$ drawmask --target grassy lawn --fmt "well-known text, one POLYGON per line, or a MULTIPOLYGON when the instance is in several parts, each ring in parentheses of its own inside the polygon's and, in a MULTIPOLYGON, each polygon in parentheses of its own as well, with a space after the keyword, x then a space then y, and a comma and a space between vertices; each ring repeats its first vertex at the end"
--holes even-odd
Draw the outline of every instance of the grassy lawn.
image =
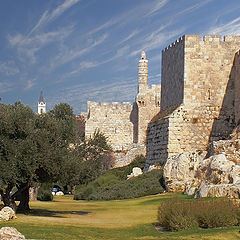
POLYGON ((160 233, 155 229, 153 225, 157 220, 157 209, 160 201, 166 201, 173 196, 169 194, 141 198, 132 200, 110 201, 74 201, 71 196, 55 197, 53 202, 41 202, 37 201, 31 202, 31 211, 29 215, 19 214, 17 216, 18 218, 9 222, 1 222, 0 227, 7 226, 15 227, 29 239, 107 239, 117 239, 121 240, 130 239, 146 239, 183 240, 193 239, 210 240, 235 240, 240 239, 239 228, 209 229, 197 229, 189 231, 185 231, 170 233, 160 233))

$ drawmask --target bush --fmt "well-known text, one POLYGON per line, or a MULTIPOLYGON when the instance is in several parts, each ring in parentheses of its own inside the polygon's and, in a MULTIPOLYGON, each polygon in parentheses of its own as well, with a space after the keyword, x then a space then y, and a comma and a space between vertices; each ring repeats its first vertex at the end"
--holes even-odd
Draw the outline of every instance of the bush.
POLYGON ((74 199, 77 200, 103 200, 131 198, 141 196, 159 193, 163 190, 160 187, 159 179, 155 179, 152 187, 149 187, 148 181, 154 181, 148 177, 145 180, 145 177, 137 178, 135 179, 141 179, 142 183, 138 187, 138 180, 134 180, 135 178, 127 181, 127 175, 129 175, 134 167, 139 167, 143 169, 145 165, 145 158, 143 155, 139 155, 128 165, 123 167, 117 168, 112 169, 106 172, 95 180, 87 184, 80 185, 76 187, 75 192, 74 199), (131 188, 127 190, 127 186, 131 188))
POLYGON ((44 183, 43 185, 42 183, 38 191, 38 193, 37 200, 42 201, 52 201, 53 199, 52 190, 51 192, 52 188, 52 184, 50 184, 44 183))
POLYGON ((240 224, 240 210, 231 200, 227 199, 210 199, 188 200, 173 199, 167 202, 162 202, 158 210, 158 221, 165 229, 173 231, 178 231, 184 229, 191 229, 195 227, 210 228, 236 226, 240 224))
POLYGON ((97 188, 89 195, 87 199, 90 200, 108 200, 127 199, 141 197, 154 194, 162 193, 164 190, 161 186, 159 181, 162 176, 162 170, 154 170, 152 171, 144 174, 134 178, 128 179, 130 180, 119 181, 114 184, 104 185, 101 186, 97 188))
POLYGON ((76 187, 75 191, 74 200, 82 200, 89 199, 89 196, 97 191, 98 188, 103 188, 108 189, 120 181, 116 176, 111 173, 101 176, 94 181, 86 185, 81 185, 76 187))

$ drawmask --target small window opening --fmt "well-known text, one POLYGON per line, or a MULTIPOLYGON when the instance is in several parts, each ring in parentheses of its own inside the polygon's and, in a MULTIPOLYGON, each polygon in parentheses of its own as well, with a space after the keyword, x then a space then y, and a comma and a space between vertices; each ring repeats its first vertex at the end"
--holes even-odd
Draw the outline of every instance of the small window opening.
POLYGON ((212 99, 211 98, 211 93, 209 88, 208 90, 208 100, 212 99))

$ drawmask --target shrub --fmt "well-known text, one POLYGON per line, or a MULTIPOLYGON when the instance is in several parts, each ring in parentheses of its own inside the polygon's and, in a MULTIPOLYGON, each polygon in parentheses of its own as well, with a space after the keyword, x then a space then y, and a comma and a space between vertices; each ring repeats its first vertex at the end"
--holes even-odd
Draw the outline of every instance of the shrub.
POLYGON ((106 172, 95 180, 87 184, 80 185, 76 187, 75 192, 74 199, 77 200, 85 200, 83 199, 92 200, 90 199, 99 200, 121 199, 149 195, 158 193, 162 191, 162 189, 160 186, 159 179, 152 180, 148 176, 146 180, 141 180, 145 183, 141 186, 136 187, 138 183, 135 183, 135 178, 127 181, 127 175, 129 175, 134 167, 138 167, 143 168, 145 165, 145 158, 143 155, 139 155, 128 165, 123 167, 117 168, 112 169, 106 172), (154 181, 153 186, 149 187, 148 181, 154 181), (126 187, 130 182, 130 190, 126 187), (140 189, 134 189, 138 187, 140 189), (132 193, 133 190, 136 193, 132 193))
POLYGON ((186 229, 190 229, 196 227, 207 228, 224 227, 235 226, 240 224, 240 210, 231 200, 227 199, 211 199, 187 200, 173 199, 167 202, 162 202, 158 210, 158 220, 161 225, 168 230, 175 231, 186 229))
POLYGON ((116 176, 110 173, 102 176, 101 176, 94 181, 86 185, 81 185, 76 187, 75 191, 74 200, 82 200, 89 199, 89 196, 97 191, 98 188, 105 188, 107 189, 111 187, 120 181, 116 176))
POLYGON ((89 195, 88 200, 106 200, 127 199, 134 198, 155 194, 161 193, 165 190, 161 187, 160 183, 160 179, 162 176, 162 170, 154 170, 152 171, 144 174, 134 178, 132 178, 128 180, 120 181, 113 185, 109 186, 106 185, 98 188, 97 187, 96 191, 89 195))
POLYGON ((37 200, 42 201, 52 201, 53 199, 52 190, 51 192, 52 184, 44 183, 43 185, 42 183, 38 191, 37 200))

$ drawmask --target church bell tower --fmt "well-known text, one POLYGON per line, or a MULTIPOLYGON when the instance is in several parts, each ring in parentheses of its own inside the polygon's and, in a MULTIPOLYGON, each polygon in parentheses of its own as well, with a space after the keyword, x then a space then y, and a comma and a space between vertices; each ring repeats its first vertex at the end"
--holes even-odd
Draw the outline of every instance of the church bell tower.
POLYGON ((40 97, 38 103, 38 114, 41 114, 46 113, 46 103, 44 102, 43 95, 42 91, 41 90, 40 97))

